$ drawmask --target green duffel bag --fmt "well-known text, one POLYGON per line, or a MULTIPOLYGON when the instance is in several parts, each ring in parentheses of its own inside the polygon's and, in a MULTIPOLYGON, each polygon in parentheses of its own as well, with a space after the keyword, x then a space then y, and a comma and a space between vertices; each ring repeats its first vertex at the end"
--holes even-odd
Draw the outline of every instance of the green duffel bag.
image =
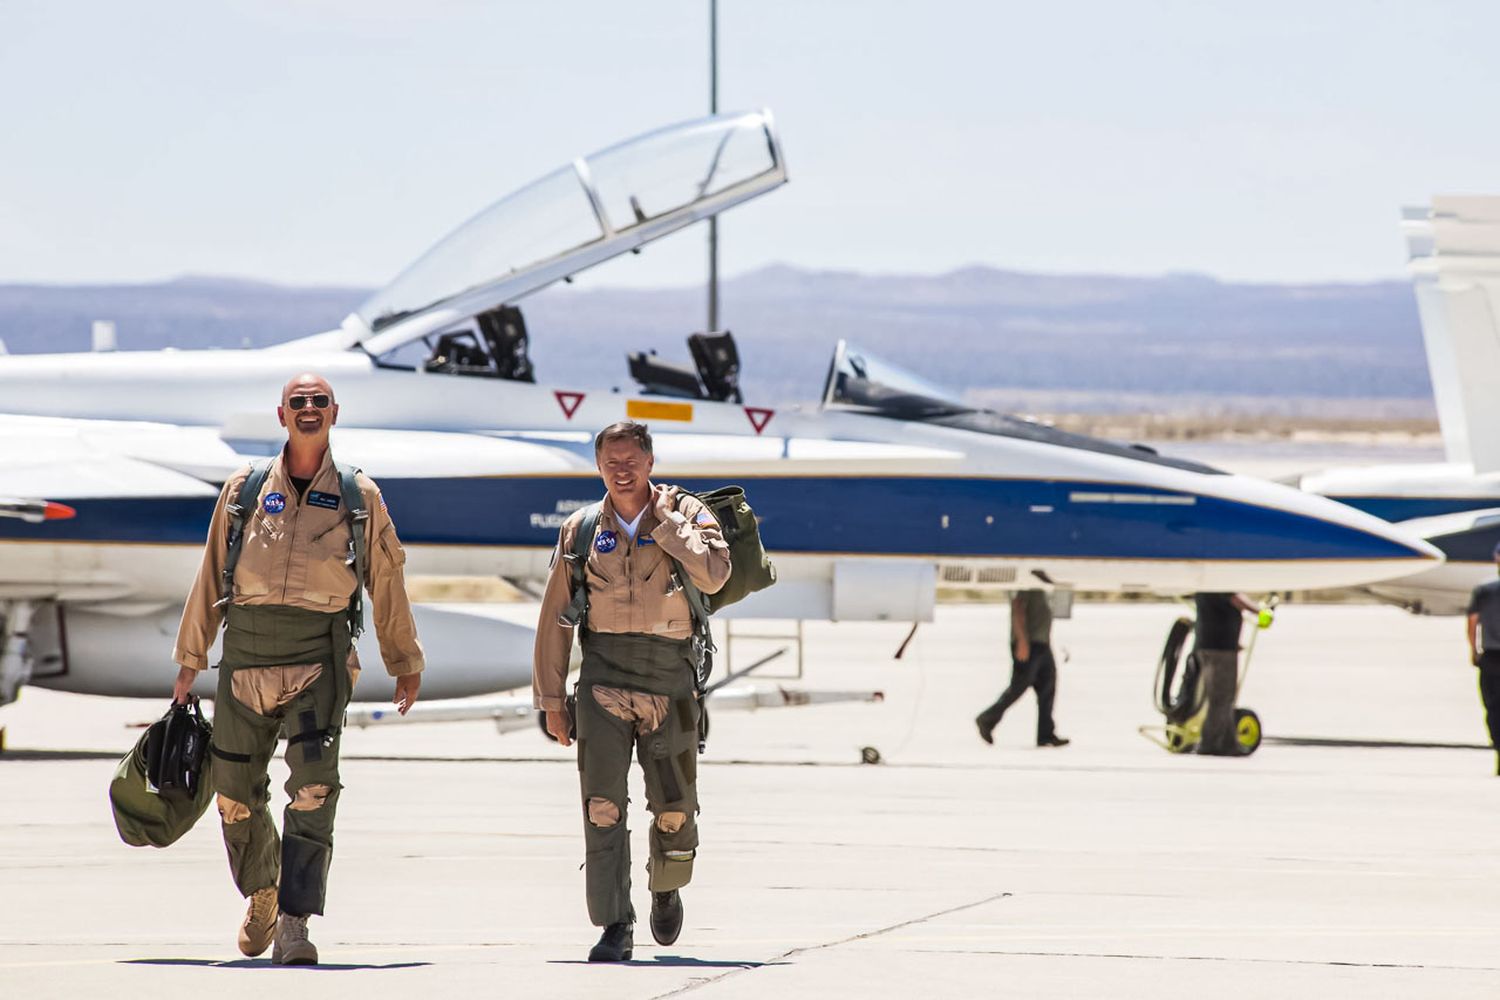
POLYGON ((192 708, 176 705, 144 732, 134 747, 119 761, 109 786, 109 797, 116 826, 123 843, 133 846, 165 847, 174 843, 190 830, 206 811, 213 796, 212 755, 206 752, 211 728, 195 698, 192 708), (156 770, 163 787, 153 787, 147 770, 156 770), (154 758, 155 768, 147 763, 154 758))
POLYGON ((730 577, 719 591, 711 595, 704 595, 711 612, 738 602, 750 594, 765 589, 776 582, 776 573, 761 541, 758 522, 741 486, 730 485, 694 495, 707 506, 719 524, 730 552, 732 569, 730 577))

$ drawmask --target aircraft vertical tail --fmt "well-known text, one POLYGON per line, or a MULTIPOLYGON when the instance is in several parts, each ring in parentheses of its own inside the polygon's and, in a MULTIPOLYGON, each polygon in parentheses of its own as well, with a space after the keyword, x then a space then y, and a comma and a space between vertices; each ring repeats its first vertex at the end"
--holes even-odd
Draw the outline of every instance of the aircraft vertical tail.
POLYGON ((1500 197, 1445 197, 1435 197, 1430 209, 1407 210, 1403 222, 1429 366, 1447 458, 1450 462, 1471 463, 1476 474, 1500 471, 1500 359, 1500 197))

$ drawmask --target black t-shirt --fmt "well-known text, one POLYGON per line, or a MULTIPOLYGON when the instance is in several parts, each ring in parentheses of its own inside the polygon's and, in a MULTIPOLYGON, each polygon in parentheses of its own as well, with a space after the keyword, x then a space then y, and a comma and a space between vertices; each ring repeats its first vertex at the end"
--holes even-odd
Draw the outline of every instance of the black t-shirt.
POLYGON ((293 476, 289 477, 296 488, 298 493, 299 502, 306 494, 310 486, 313 477, 300 477, 293 476))
POLYGON ((1478 615, 1480 627, 1480 652, 1485 653, 1500 653, 1500 578, 1479 585, 1473 590, 1467 613, 1478 615))
POLYGON ((1236 651, 1239 646, 1239 638, 1242 622, 1241 611, 1233 602, 1233 595, 1228 593, 1198 593, 1195 599, 1197 616, 1195 632, 1196 649, 1236 651))

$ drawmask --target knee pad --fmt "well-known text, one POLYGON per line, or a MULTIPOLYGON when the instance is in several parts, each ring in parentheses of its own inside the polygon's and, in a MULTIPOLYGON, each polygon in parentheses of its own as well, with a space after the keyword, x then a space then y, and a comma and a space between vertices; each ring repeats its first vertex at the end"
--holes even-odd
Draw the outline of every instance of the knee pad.
POLYGON ((601 828, 608 828, 617 825, 621 818, 621 811, 619 806, 611 800, 597 796, 588 798, 586 805, 588 822, 593 826, 601 828))
POLYGON ((298 789, 293 800, 288 807, 294 811, 311 812, 322 808, 332 790, 332 786, 325 784, 308 784, 298 789))
POLYGON ((242 822, 250 818, 251 812, 248 806, 229 798, 222 794, 217 794, 217 806, 223 825, 230 825, 242 822))
POLYGON ((663 834, 675 834, 684 826, 688 817, 684 812, 662 812, 656 819, 656 826, 663 834))

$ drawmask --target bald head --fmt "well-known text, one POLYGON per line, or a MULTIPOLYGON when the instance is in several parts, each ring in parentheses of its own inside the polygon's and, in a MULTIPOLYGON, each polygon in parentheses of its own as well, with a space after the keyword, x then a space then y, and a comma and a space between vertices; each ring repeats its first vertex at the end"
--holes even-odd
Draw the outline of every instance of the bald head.
POLYGON ((338 410, 331 385, 322 376, 308 372, 293 377, 284 385, 277 411, 280 424, 288 429, 291 440, 326 447, 329 430, 337 420, 338 410))
POLYGON ((287 381, 283 387, 280 401, 285 405, 290 395, 298 392, 323 393, 329 395, 332 399, 333 391, 329 382, 321 376, 314 373, 309 372, 297 375, 287 381))

